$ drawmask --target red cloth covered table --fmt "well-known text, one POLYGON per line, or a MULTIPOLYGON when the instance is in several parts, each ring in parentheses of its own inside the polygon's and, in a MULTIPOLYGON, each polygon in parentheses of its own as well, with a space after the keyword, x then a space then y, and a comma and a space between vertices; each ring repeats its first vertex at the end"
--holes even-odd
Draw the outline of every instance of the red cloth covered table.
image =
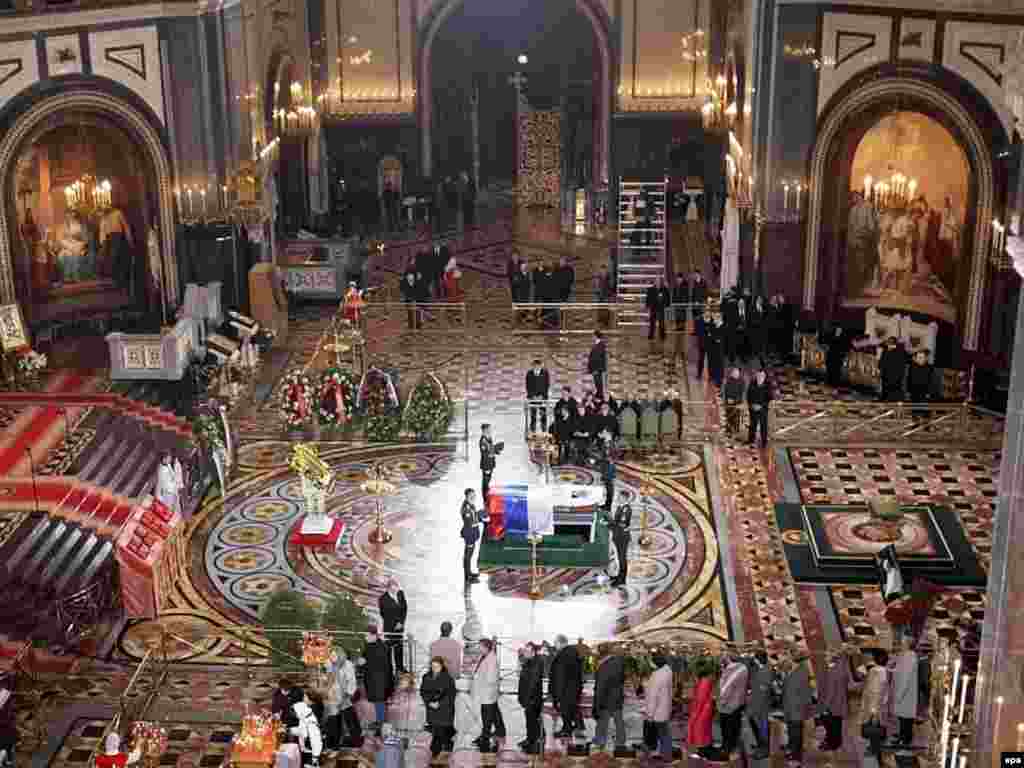
POLYGON ((301 529, 305 516, 302 517, 294 528, 290 538, 290 543, 311 549, 325 551, 335 551, 345 527, 344 521, 335 517, 332 528, 327 534, 302 534, 301 529))

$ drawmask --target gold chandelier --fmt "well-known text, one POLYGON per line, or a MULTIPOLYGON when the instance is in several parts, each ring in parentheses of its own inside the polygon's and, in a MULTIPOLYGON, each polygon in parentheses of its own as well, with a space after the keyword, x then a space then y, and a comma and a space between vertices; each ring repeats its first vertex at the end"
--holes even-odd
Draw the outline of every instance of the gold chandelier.
POLYGON ((718 75, 713 85, 709 83, 707 100, 701 110, 703 128, 708 131, 723 131, 731 129, 735 121, 738 110, 735 102, 727 103, 727 79, 722 75, 718 75))
POLYGON ((85 174, 64 189, 66 208, 81 218, 90 219, 101 215, 111 208, 112 183, 107 179, 98 182, 92 174, 85 174))

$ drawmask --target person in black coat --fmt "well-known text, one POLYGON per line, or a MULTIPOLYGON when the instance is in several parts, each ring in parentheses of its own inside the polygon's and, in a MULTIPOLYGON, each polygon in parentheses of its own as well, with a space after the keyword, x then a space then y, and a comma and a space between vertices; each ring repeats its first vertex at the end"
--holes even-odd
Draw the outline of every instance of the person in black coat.
POLYGON ((589 447, 594 437, 592 417, 586 413, 585 407, 581 404, 577 408, 572 424, 572 447, 573 463, 580 465, 584 464, 589 447))
MULTIPOLYGON (((685 274, 680 272, 676 276, 676 282, 672 289, 672 303, 675 305, 685 305, 689 303, 690 289, 685 274)), ((675 309, 675 323, 677 331, 685 329, 687 317, 689 310, 686 306, 677 306, 675 309)))
POLYGON ((570 265, 567 256, 560 257, 559 266, 556 273, 557 282, 559 290, 559 301, 564 302, 569 302, 574 288, 576 277, 574 268, 570 265))
POLYGON ((364 661, 364 684, 367 701, 374 705, 376 718, 376 730, 379 737, 386 714, 386 705, 395 688, 395 683, 390 651, 378 633, 377 627, 370 627, 367 636, 367 641, 362 654, 364 661))
POLYGON ((603 747, 607 737, 609 720, 613 719, 615 723, 615 744, 617 748, 626 747, 626 730, 622 715, 624 702, 625 672, 625 661, 623 657, 613 653, 609 645, 603 644, 598 647, 598 659, 595 680, 593 703, 593 717, 597 723, 593 743, 597 747, 603 747))
POLYGON ((475 213, 477 193, 476 184, 472 175, 466 172, 462 172, 462 199, 463 221, 465 229, 472 228, 475 224, 475 213))
POLYGON ((721 315, 714 314, 710 323, 706 327, 704 342, 707 359, 707 365, 710 379, 715 386, 721 386, 723 376, 724 354, 723 346, 724 330, 721 315))
POLYGON ((830 385, 837 387, 842 385, 842 369, 851 347, 851 339, 841 326, 835 325, 826 339, 827 348, 826 355, 826 362, 827 380, 830 385))
POLYGON ((559 449, 558 464, 564 464, 568 461, 571 448, 574 420, 572 413, 567 406, 556 406, 554 418, 550 431, 559 449))
POLYGON ((517 695, 518 701, 524 712, 526 727, 526 738, 518 744, 526 754, 537 754, 542 750, 541 727, 541 719, 543 704, 543 661, 536 653, 536 646, 532 643, 527 643, 522 652, 522 664, 519 677, 517 695))
POLYGON ((671 293, 665 283, 664 277, 659 274, 656 284, 648 287, 645 298, 645 305, 649 314, 649 340, 654 340, 655 326, 657 326, 660 340, 664 340, 666 336, 665 323, 667 310, 672 301, 671 293))
POLYGON ((607 348, 601 330, 595 330, 593 334, 593 344, 588 354, 587 371, 593 377, 598 399, 604 399, 605 383, 607 371, 607 348))
POLYGON ((747 321, 748 335, 748 343, 751 355, 759 360, 761 366, 765 366, 766 339, 769 320, 766 307, 761 296, 757 296, 750 302, 747 321))
POLYGON ((432 756, 436 758, 442 751, 451 751, 454 734, 454 715, 456 691, 454 680, 446 668, 444 659, 438 656, 431 659, 430 668, 423 676, 420 688, 420 693, 426 708, 426 722, 430 725, 432 736, 430 748, 432 756))
POLYGON ((403 658, 403 639, 408 608, 404 593, 399 587, 397 580, 389 577, 386 590, 379 598, 379 609, 382 619, 384 632, 387 644, 394 654, 394 667, 398 673, 406 673, 403 658))
POLYGON ((290 678, 282 677, 279 682, 279 687, 273 693, 270 713, 279 715, 283 725, 290 728, 298 725, 298 719, 293 710, 293 705, 303 701, 303 691, 301 687, 294 685, 290 678))
POLYGON ((772 390, 765 371, 762 369, 757 371, 747 390, 747 398, 750 419, 749 432, 749 443, 754 446, 758 428, 761 432, 761 445, 763 449, 767 443, 768 415, 769 405, 773 398, 772 390))
POLYGON ((496 457, 501 448, 494 443, 489 422, 481 425, 481 436, 479 441, 480 459, 480 467, 482 475, 482 502, 486 506, 489 495, 490 481, 496 465, 496 457))
MULTIPOLYGON (((523 262, 519 262, 516 274, 511 278, 511 286, 513 302, 518 303, 531 303, 532 284, 531 275, 527 264, 524 260, 523 262)), ((517 311, 516 321, 521 324, 526 318, 527 311, 523 310, 517 311)))
POLYGON ((555 407, 556 415, 558 411, 564 409, 570 421, 575 416, 578 404, 576 400, 572 395, 572 390, 571 386, 565 385, 562 389, 562 394, 560 398, 556 403, 555 407))
POLYGON ((554 735, 559 738, 568 738, 572 736, 573 729, 581 723, 578 712, 578 699, 583 673, 583 664, 576 647, 569 644, 565 635, 558 635, 555 642, 557 652, 552 662, 549 677, 549 694, 557 711, 562 718, 562 729, 554 735))
POLYGON ((879 366, 881 389, 881 400, 886 401, 899 401, 903 395, 906 372, 906 353, 895 337, 890 337, 887 341, 879 361, 879 366))
POLYGON ((477 511, 474 504, 475 491, 468 487, 464 493, 464 499, 461 506, 461 513, 462 525, 460 534, 464 541, 464 556, 463 560, 464 576, 464 584, 469 585, 479 580, 479 575, 472 571, 472 562, 475 549, 480 537, 480 526, 481 516, 477 511))
POLYGON ((537 432, 537 426, 538 414, 539 412, 542 432, 547 429, 547 401, 549 397, 550 379, 548 371, 543 367, 540 359, 534 359, 532 368, 527 372, 525 382, 527 398, 532 403, 530 407, 530 432, 537 432))
MULTIPOLYGON (((927 351, 919 350, 914 353, 907 376, 909 397, 912 403, 926 403, 931 397, 934 368, 928 361, 927 351)), ((927 408, 914 408, 913 413, 914 418, 927 418, 929 412, 927 408)))
POLYGON ((626 582, 628 573, 628 550, 631 539, 630 529, 632 512, 629 504, 621 504, 616 510, 613 518, 607 521, 616 551, 618 563, 618 572, 615 578, 610 582, 613 587, 623 586, 626 582))

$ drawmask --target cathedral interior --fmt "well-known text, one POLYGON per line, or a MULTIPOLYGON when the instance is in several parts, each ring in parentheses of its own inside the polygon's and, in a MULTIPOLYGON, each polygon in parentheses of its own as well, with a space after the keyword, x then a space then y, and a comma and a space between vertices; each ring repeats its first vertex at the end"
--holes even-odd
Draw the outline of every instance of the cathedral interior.
POLYGON ((1024 7, 1019 0, 851 0, 295 0, 135 3, 122 0, 0 0, 0 766, 217 768, 544 765, 919 766, 989 768, 1024 750, 1024 571, 1013 557, 1024 423, 1024 322, 1019 291, 1024 270, 1024 7), (461 650, 450 664, 435 641, 450 634, 461 650))

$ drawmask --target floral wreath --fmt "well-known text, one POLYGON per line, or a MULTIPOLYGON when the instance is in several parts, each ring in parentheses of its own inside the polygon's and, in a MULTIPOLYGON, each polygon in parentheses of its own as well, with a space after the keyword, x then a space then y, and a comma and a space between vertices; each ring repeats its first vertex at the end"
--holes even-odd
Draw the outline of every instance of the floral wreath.
POLYGON ((314 400, 314 388, 309 376, 301 370, 293 370, 284 377, 281 393, 280 409, 282 418, 288 427, 301 427, 308 423, 312 415, 312 404, 314 400))
POLYGON ((357 407, 366 407, 369 416, 378 415, 399 406, 399 399, 391 375, 374 366, 365 373, 359 387, 357 399, 357 407))
POLYGON ((356 384, 353 376, 349 371, 338 368, 328 368, 323 374, 320 380, 317 396, 317 414, 320 424, 327 426, 344 424, 351 420, 352 414, 355 407, 355 400, 356 384))
POLYGON ((406 427, 414 433, 435 436, 437 432, 447 428, 451 416, 450 399, 444 384, 434 373, 426 373, 413 389, 405 410, 404 419, 406 427))

